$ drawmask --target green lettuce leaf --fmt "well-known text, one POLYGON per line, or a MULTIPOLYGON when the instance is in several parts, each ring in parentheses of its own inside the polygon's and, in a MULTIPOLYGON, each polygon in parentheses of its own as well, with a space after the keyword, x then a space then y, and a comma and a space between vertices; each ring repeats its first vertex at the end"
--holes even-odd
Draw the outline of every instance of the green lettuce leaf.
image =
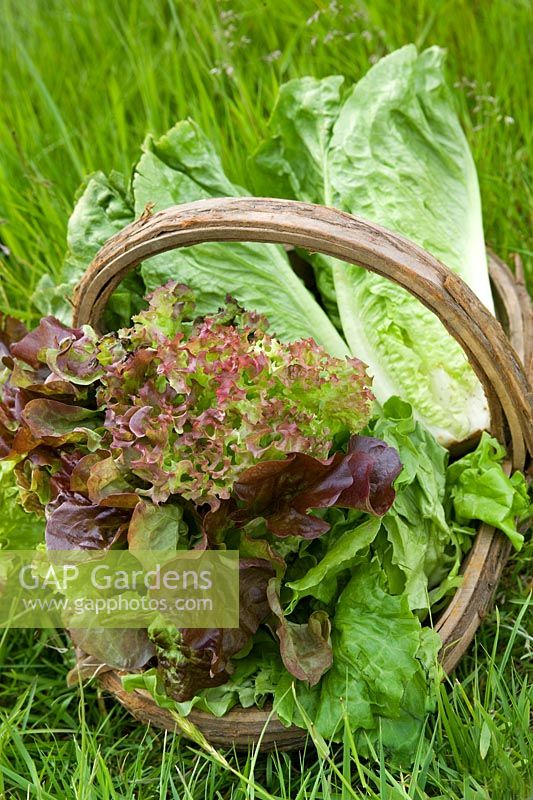
POLYGON ((413 677, 406 685, 401 704, 399 717, 392 719, 386 715, 379 717, 379 735, 372 738, 360 735, 358 745, 360 754, 370 755, 368 746, 369 738, 375 749, 378 743, 391 752, 394 760, 410 763, 424 728, 423 717, 436 709, 436 689, 440 679, 440 668, 437 662, 437 654, 441 645, 438 635, 430 628, 422 628, 420 634, 420 646, 416 655, 420 665, 413 677))
POLYGON ((517 522, 531 521, 532 508, 524 475, 517 471, 509 478, 501 467, 506 456, 505 449, 492 437, 485 433, 475 451, 466 455, 449 467, 447 476, 450 497, 456 521, 461 525, 469 524, 473 520, 480 520, 501 530, 508 536, 516 550, 520 550, 525 537, 517 528, 517 522))
POLYGON ((169 709, 183 716, 187 716, 193 708, 210 713, 217 717, 223 716, 235 705, 240 701, 239 693, 233 684, 226 684, 206 690, 187 701, 178 702, 168 695, 157 669, 153 668, 141 673, 122 676, 122 683, 125 690, 132 691, 139 689, 149 692, 159 707, 169 709))
POLYGON ((390 587, 395 591, 405 593, 411 610, 426 611, 442 592, 435 591, 442 580, 446 579, 446 593, 459 585, 458 572, 464 550, 447 520, 445 511, 447 452, 423 426, 415 420, 411 406, 397 398, 391 398, 384 406, 380 415, 373 424, 373 433, 398 450, 403 469, 395 484, 397 493, 394 505, 381 521, 387 538, 378 544, 384 568, 387 573, 390 587))
POLYGON ((378 556, 390 593, 406 596, 409 607, 421 618, 426 616, 430 608, 434 609, 461 584, 460 568, 464 555, 470 548, 476 533, 476 521, 482 520, 504 531, 518 550, 524 538, 516 526, 532 514, 524 477, 519 472, 508 478, 501 466, 506 451, 488 435, 483 436, 476 450, 449 466, 447 452, 423 426, 415 420, 411 406, 398 398, 390 398, 370 425, 370 432, 398 451, 403 468, 395 482, 396 498, 392 507, 380 520, 364 517, 350 524, 345 512, 338 512, 341 518, 333 520, 332 530, 319 540, 323 552, 294 579, 285 584, 293 591, 285 612, 290 615, 303 598, 311 597, 332 608, 339 591, 339 579, 374 554, 378 556))
MULTIPOLYGON (((245 307, 265 315, 269 321, 271 330, 283 341, 312 337, 333 355, 342 356, 347 354, 348 348, 324 312, 293 271, 283 247, 249 243, 206 243, 200 245, 163 254, 145 262, 141 269, 147 289, 153 289, 173 279, 187 285, 196 293, 198 314, 212 314, 224 305, 228 292, 245 307)), ((172 205, 211 197, 243 195, 247 192, 228 181, 223 172, 219 157, 205 136, 193 122, 183 120, 158 140, 148 136, 143 146, 143 153, 135 169, 133 181, 136 215, 140 214, 148 204, 153 204, 154 212, 172 205)))
POLYGON ((78 281, 82 276, 87 266, 107 240, 134 220, 133 201, 123 176, 116 172, 106 176, 101 172, 96 172, 88 177, 78 192, 77 201, 69 221, 67 231, 67 252, 64 263, 63 274, 73 281, 78 281))
MULTIPOLYGON (((270 122, 270 137, 260 148, 255 159, 258 193, 291 197, 337 207, 362 216, 411 238, 461 275, 491 310, 492 306, 484 246, 479 193, 474 163, 448 94, 442 69, 443 53, 435 46, 418 55, 414 45, 405 46, 380 61, 342 97, 342 79, 335 76, 320 80, 305 78, 287 83, 282 88, 270 122)), ((334 302, 349 346, 372 369, 376 397, 382 402, 395 393, 412 404, 417 415, 444 445, 465 438, 488 424, 488 411, 484 394, 462 351, 435 316, 401 288, 372 273, 324 256, 311 256, 320 290, 334 320, 334 302)))
POLYGON ((364 521, 347 530, 343 531, 338 537, 334 537, 335 530, 332 531, 333 540, 324 557, 301 578, 286 584, 294 593, 286 613, 290 613, 302 598, 310 595, 326 603, 331 602, 336 592, 338 575, 345 570, 350 569, 358 562, 361 553, 367 555, 369 546, 374 540, 381 526, 382 520, 376 517, 367 517, 364 521))
POLYGON ((394 448, 399 454, 403 469, 395 481, 396 498, 392 507, 380 520, 364 517, 349 525, 346 511, 334 522, 332 530, 321 539, 322 557, 297 579, 287 582, 293 593, 286 612, 291 613, 302 598, 310 596, 330 606, 337 596, 340 576, 346 579, 346 572, 377 554, 387 580, 388 589, 394 594, 405 594, 410 610, 416 610, 421 619, 432 606, 460 585, 459 570, 464 552, 469 549, 475 532, 473 528, 461 527, 446 514, 448 508, 446 475, 448 453, 423 426, 415 420, 411 406, 398 398, 390 398, 370 425, 370 433, 394 448))
POLYGON ((428 697, 432 695, 431 685, 436 675, 436 659, 441 643, 437 634, 422 627, 416 615, 409 610, 406 595, 394 596, 383 589, 384 576, 378 560, 356 567, 351 579, 338 600, 332 626, 333 665, 316 687, 311 688, 300 682, 295 683, 296 702, 288 689, 290 684, 285 677, 275 689, 275 709, 285 723, 302 724, 300 706, 313 721, 317 731, 326 739, 341 740, 345 722, 364 746, 366 735, 375 740, 379 735, 379 729, 385 724, 387 746, 399 753, 410 748, 414 739, 420 735, 428 708, 428 697), (408 741, 402 741, 408 732, 408 741))
MULTIPOLYGON (((308 77, 291 81, 281 87, 269 124, 270 138, 261 145, 254 160, 252 177, 257 194, 269 197, 286 197, 319 204, 333 205, 332 187, 327 177, 328 167, 328 154, 333 129, 341 108, 341 93, 344 80, 343 76, 331 76, 320 80, 308 77)), ((317 285, 329 316, 338 328, 342 329, 330 259, 319 254, 314 254, 312 259, 317 285)))
MULTIPOLYGON (((97 253, 108 239, 134 220, 133 201, 123 176, 116 172, 106 176, 101 172, 96 172, 86 178, 77 193, 75 206, 68 223, 67 234, 67 251, 62 269, 60 285, 55 285, 47 275, 43 276, 34 294, 33 301, 38 309, 43 315, 52 314, 66 324, 71 324, 72 306, 69 300, 77 283, 97 253)), ((143 293, 135 279, 130 278, 118 293, 112 304, 122 309, 122 321, 126 322, 137 307, 138 293, 142 298, 143 293)))

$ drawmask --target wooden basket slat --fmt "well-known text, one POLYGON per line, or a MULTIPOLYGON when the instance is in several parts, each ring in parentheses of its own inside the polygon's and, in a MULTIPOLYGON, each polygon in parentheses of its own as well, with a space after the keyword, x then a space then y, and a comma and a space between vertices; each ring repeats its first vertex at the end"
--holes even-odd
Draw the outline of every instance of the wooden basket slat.
POLYGON ((526 376, 531 385, 533 377, 533 308, 527 288, 521 259, 515 255, 515 264, 516 274, 513 274, 505 262, 495 254, 489 251, 488 256, 488 261, 490 277, 505 313, 507 328, 506 333, 524 368, 526 376))

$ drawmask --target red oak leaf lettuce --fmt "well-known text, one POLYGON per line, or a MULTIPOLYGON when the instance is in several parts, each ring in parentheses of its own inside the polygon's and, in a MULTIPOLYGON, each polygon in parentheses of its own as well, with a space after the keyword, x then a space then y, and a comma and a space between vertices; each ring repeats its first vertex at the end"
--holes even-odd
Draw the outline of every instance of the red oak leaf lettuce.
POLYGON ((46 540, 47 548, 51 550, 82 549, 108 549, 120 538, 126 536, 132 512, 124 509, 110 508, 92 504, 90 500, 81 495, 68 493, 68 495, 59 495, 56 500, 48 504, 46 512, 46 540))
POLYGON ((197 317, 193 294, 184 286, 172 283, 156 290, 130 328, 100 337, 88 326, 75 330, 48 316, 30 333, 3 318, 0 322, 0 344, 4 367, 0 389, 0 454, 17 460, 15 472, 25 507, 46 513, 46 544, 49 549, 106 549, 113 546, 230 547, 240 547, 239 626, 233 629, 150 629, 168 693, 180 701, 227 681, 233 669, 231 659, 250 644, 260 625, 269 623, 279 639, 284 663, 294 676, 313 685, 330 665, 329 620, 323 611, 312 612, 303 625, 285 619, 277 594, 268 597, 269 580, 285 576, 290 545, 274 542, 271 535, 315 538, 330 526, 308 511, 338 505, 384 514, 394 498, 392 483, 400 468, 396 453, 379 441, 355 436, 370 420, 373 398, 365 368, 358 359, 333 357, 311 339, 285 344, 267 333, 268 321, 228 298, 226 307, 210 317, 197 317))
POLYGON ((217 686, 226 683, 232 670, 230 659, 244 648, 270 613, 267 591, 269 581, 274 575, 274 570, 267 560, 253 559, 240 559, 239 570, 239 628, 223 629, 186 629, 179 631, 168 627, 152 629, 151 635, 155 645, 159 664, 168 694, 179 702, 189 699, 202 689, 217 686))
POLYGON ((334 442, 360 430, 369 420, 373 398, 363 365, 355 358, 334 358, 312 340, 282 343, 266 332, 267 321, 228 300, 228 306, 210 318, 195 318, 194 298, 187 288, 172 282, 151 294, 148 308, 135 317, 132 328, 99 338, 91 328, 70 329, 52 317, 44 318, 38 327, 7 347, 8 378, 1 389, 0 430, 2 454, 21 458, 44 444, 59 450, 72 444, 88 453, 107 449, 114 464, 90 467, 101 476, 89 481, 91 499, 107 504, 108 489, 94 487, 106 479, 101 473, 121 475, 125 485, 143 486, 143 492, 155 503, 165 502, 172 495, 216 509, 222 500, 230 499, 235 479, 259 461, 284 459, 288 453, 304 453, 315 459, 327 459, 334 442))
POLYGON ((269 604, 279 623, 275 629, 280 642, 280 652, 284 665, 289 672, 300 680, 308 682, 311 686, 316 685, 324 673, 332 666, 333 658, 330 640, 331 624, 327 613, 321 610, 313 612, 306 623, 301 624, 286 620, 281 605, 279 595, 279 582, 274 579, 269 582, 267 590, 269 604))
POLYGON ((349 441, 347 454, 338 452, 328 459, 321 461, 303 453, 293 453, 279 461, 263 461, 243 472, 234 485, 235 494, 242 502, 242 508, 233 514, 233 519, 242 526, 256 517, 264 517, 269 531, 278 537, 297 536, 313 539, 329 530, 329 523, 306 512, 310 510, 335 506, 359 509, 380 516, 386 513, 394 501, 395 493, 392 485, 402 468, 397 451, 373 437, 354 436, 349 441))
MULTIPOLYGON (((50 447, 36 447, 23 461, 18 463, 15 469, 22 502, 26 510, 41 513, 45 510, 46 521, 45 538, 48 549, 60 550, 69 549, 106 549, 126 535, 133 507, 132 494, 109 492, 102 502, 94 502, 89 496, 87 476, 91 474, 88 466, 106 464, 108 453, 103 452, 84 455, 82 451, 74 449, 58 452, 50 447)), ((135 494, 135 505, 140 498, 135 494)))
POLYGON ((83 334, 82 330, 67 327, 53 317, 49 316, 42 319, 38 326, 19 340, 13 343, 10 348, 10 353, 12 357, 24 362, 32 368, 37 369, 46 361, 46 350, 51 349, 61 350, 67 342, 81 338, 83 334))
POLYGON ((103 416, 98 416, 85 386, 78 386, 70 375, 60 374, 58 365, 63 355, 76 347, 91 351, 91 363, 94 367, 96 335, 82 330, 69 328, 52 317, 44 318, 37 328, 21 337, 23 329, 5 319, 0 320, 3 362, 7 369, 7 378, 0 387, 0 457, 16 458, 25 455, 43 444, 49 444, 57 448, 63 444, 84 441, 93 449, 99 440, 99 435, 91 431, 103 423, 103 416))

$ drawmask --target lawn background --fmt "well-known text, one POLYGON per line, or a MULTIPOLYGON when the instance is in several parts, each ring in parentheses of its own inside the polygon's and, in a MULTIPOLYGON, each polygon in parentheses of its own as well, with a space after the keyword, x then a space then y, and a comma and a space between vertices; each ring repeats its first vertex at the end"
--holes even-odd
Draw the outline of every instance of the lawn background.
MULTIPOLYGON (((199 123, 220 151, 230 179, 247 186, 247 158, 261 138, 280 83, 295 76, 340 73, 356 81, 380 55, 413 40, 421 49, 434 43, 448 48, 448 78, 479 172, 487 244, 508 261, 518 252, 532 280, 531 203, 532 122, 527 71, 531 69, 533 7, 527 1, 423 0, 324 3, 305 0, 188 0, 128 0, 0 0, 0 242, 8 255, 0 256, 0 308, 34 323, 38 315, 30 297, 41 274, 58 275, 64 251, 66 227, 76 189, 85 175, 94 170, 129 172, 145 133, 163 134, 176 120, 189 116, 199 123)), ((442 691, 439 713, 427 722, 431 744, 420 748, 420 759, 412 770, 391 768, 380 752, 370 764, 360 764, 350 743, 319 760, 311 745, 303 756, 232 758, 200 753, 183 743, 133 724, 128 715, 92 687, 71 690, 65 687, 65 672, 71 661, 64 638, 44 632, 5 633, 0 639, 0 798, 209 798, 213 797, 346 798, 353 797, 524 800, 532 783, 532 741, 528 723, 531 695, 531 632, 527 630, 526 602, 531 588, 531 544, 510 563, 498 592, 497 604, 455 676, 442 691)), ((25 523, 1 492, 0 536, 25 523)))

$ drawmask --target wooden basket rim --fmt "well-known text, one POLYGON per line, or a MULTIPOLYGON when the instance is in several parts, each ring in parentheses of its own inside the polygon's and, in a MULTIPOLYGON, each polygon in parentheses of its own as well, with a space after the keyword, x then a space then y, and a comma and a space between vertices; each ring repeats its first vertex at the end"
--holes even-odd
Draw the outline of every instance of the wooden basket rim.
MULTIPOLYGON (((533 320, 529 299, 501 259, 489 254, 490 273, 507 315, 510 339, 518 353, 512 347, 499 324, 461 279, 430 255, 405 238, 359 218, 331 209, 304 203, 263 198, 220 198, 177 206, 139 219, 110 239, 92 262, 77 288, 74 299, 74 324, 98 323, 108 298, 123 277, 146 258, 175 248, 207 241, 254 241, 296 245, 358 264, 397 282, 437 314, 465 351, 483 384, 489 400, 493 434, 505 442, 505 420, 511 433, 513 466, 523 468, 527 452, 533 450, 533 413, 530 388, 521 361, 529 367, 531 360, 533 320)), ((467 648, 489 606, 510 549, 508 539, 488 525, 481 525, 465 564, 463 583, 435 625, 443 641, 441 662, 448 673, 453 670, 467 648)), ((261 733, 270 712, 237 708, 221 719, 193 709, 189 717, 216 745, 232 742, 238 747, 245 747, 261 733)), ((123 691, 118 670, 103 670, 98 679, 138 719, 172 730, 177 726, 170 712, 158 707, 146 693, 123 691)), ((276 745, 288 749, 302 745, 306 732, 294 727, 284 729, 276 718, 271 718, 262 737, 263 750, 276 745)))
POLYGON ((73 324, 91 323, 97 326, 108 298, 124 276, 146 258, 177 248, 209 241, 248 241, 290 244, 340 259, 375 272, 399 284, 436 314, 464 351, 483 386, 490 408, 492 432, 504 442, 504 421, 508 426, 512 443, 512 457, 515 468, 523 468, 527 450, 533 453, 533 411, 532 392, 519 359, 495 317, 487 310, 462 279, 413 242, 364 219, 328 207, 287 200, 239 197, 235 198, 214 198, 171 207, 152 215, 145 215, 115 235, 104 245, 91 264, 76 289, 73 302, 73 324))

